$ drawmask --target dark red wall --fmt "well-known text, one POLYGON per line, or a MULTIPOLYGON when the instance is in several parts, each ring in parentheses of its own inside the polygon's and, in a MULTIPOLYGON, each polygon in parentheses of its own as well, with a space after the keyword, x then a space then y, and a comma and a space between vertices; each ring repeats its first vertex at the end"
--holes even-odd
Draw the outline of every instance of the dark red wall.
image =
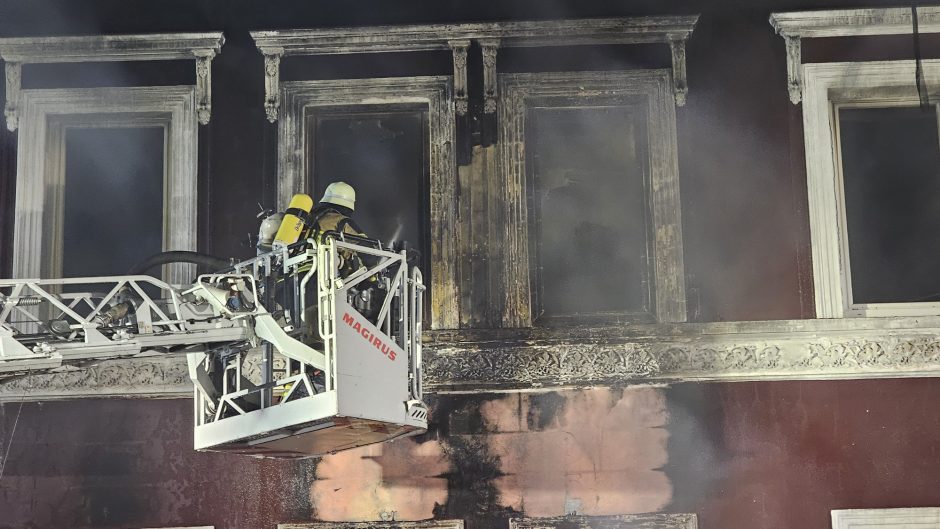
MULTIPOLYGON (((0 528, 108 528, 211 524, 220 529, 273 527, 280 521, 374 519, 382 496, 395 505, 398 518, 464 518, 469 529, 505 529, 510 514, 543 515, 563 514, 566 496, 588 514, 641 512, 651 506, 669 512, 697 512, 702 529, 802 528, 828 529, 830 509, 936 506, 940 503, 940 417, 934 409, 940 398, 940 384, 930 379, 866 381, 687 384, 665 389, 591 390, 525 395, 440 396, 431 400, 435 410, 431 432, 420 439, 385 445, 384 451, 342 453, 319 462, 262 460, 227 454, 198 453, 191 450, 191 400, 88 400, 24 405, 0 487, 0 528)), ((0 406, 0 440, 9 441, 19 406, 11 402, 0 406)))

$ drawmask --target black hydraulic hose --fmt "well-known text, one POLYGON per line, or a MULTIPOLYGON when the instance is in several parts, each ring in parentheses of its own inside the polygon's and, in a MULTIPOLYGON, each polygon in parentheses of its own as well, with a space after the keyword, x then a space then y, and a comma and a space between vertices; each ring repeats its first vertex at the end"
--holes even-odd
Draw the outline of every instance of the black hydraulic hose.
POLYGON ((128 273, 130 275, 137 275, 142 274, 154 267, 170 263, 186 262, 204 266, 213 271, 229 268, 232 266, 229 260, 193 251, 165 251, 150 257, 133 267, 128 273))

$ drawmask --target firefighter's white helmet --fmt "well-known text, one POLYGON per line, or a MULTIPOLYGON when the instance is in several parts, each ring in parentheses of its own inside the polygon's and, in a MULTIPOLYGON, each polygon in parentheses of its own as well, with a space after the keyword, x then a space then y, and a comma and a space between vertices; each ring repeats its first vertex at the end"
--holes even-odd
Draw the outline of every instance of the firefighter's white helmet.
POLYGON ((328 203, 346 207, 354 211, 356 195, 354 188, 345 182, 339 181, 330 184, 326 189, 323 196, 320 201, 322 203, 328 203))

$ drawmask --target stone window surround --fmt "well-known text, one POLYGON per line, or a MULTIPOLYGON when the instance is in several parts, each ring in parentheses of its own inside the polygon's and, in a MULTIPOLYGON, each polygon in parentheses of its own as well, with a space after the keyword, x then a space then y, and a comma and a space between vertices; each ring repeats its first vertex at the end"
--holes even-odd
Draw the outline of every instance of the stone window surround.
MULTIPOLYGON (((772 13, 769 20, 774 29, 784 40, 786 45, 788 80, 788 88, 791 102, 796 105, 803 99, 803 73, 801 69, 801 42, 803 38, 868 36, 887 35, 913 35, 913 21, 910 7, 887 8, 824 10, 772 13)), ((918 18, 918 33, 923 34, 936 33, 940 32, 940 6, 921 6, 917 8, 918 18)))
MULTIPOLYGON (((880 61, 870 62, 806 64, 801 67, 803 106, 803 122, 815 291, 816 314, 818 318, 833 318, 871 316, 908 316, 940 314, 940 302, 858 304, 852 301, 849 257, 839 149, 833 132, 837 130, 833 105, 917 106, 919 99, 914 83, 915 67, 913 61, 880 61)), ((929 87, 940 86, 940 60, 922 61, 924 76, 929 87)), ((930 95, 933 101, 940 100, 939 91, 930 95)))
POLYGON ((146 528, 149 529, 214 529, 214 526, 187 526, 185 527, 170 527, 150 528, 146 528))
POLYGON ((912 529, 916 527, 922 529, 940 529, 940 508, 927 507, 929 508, 903 508, 831 510, 832 529, 849 529, 861 527, 872 529, 894 529, 901 528, 912 529))
POLYGON ((460 519, 415 521, 384 521, 387 519, 393 519, 395 512, 383 513, 383 521, 360 522, 307 522, 278 524, 276 529, 464 529, 464 521, 460 519))
POLYGON ((361 110, 380 109, 399 104, 427 104, 428 116, 430 177, 429 186, 432 273, 430 279, 431 328, 458 328, 459 301, 456 256, 456 217, 457 205, 454 114, 450 110, 453 106, 453 89, 449 76, 432 77, 415 77, 286 82, 281 84, 281 97, 284 103, 283 114, 278 127, 278 208, 285 208, 293 193, 310 192, 307 186, 308 167, 305 124, 307 114, 319 108, 343 107, 361 110))
MULTIPOLYGON (((62 199, 58 193, 48 194, 47 189, 60 189, 64 180, 65 129, 74 126, 107 127, 159 126, 165 128, 165 200, 164 249, 196 250, 198 124, 195 103, 195 87, 156 87, 23 90, 19 100, 21 104, 19 122, 14 234, 13 277, 26 278, 61 274, 61 230, 54 228, 49 235, 48 222, 57 227, 60 221, 62 199), (52 263, 52 268, 47 267, 44 262, 52 263)), ((172 283, 182 283, 192 275, 192 265, 178 264, 167 266, 165 278, 172 283)))
MULTIPOLYGON (((915 61, 889 61, 842 63, 801 64, 801 42, 804 38, 894 35, 913 35, 913 23, 911 7, 825 10, 773 13, 768 20, 786 44, 789 95, 792 103, 802 103, 816 311, 817 318, 828 318, 940 314, 940 303, 897 303, 855 304, 852 299, 840 162, 836 154, 838 147, 833 136, 835 128, 833 104, 899 105, 906 104, 917 105, 918 99, 914 85, 915 61)), ((919 6, 917 10, 918 33, 940 33, 940 6, 919 6)), ((921 61, 928 87, 938 85, 938 60, 921 61)))
POLYGON ((141 61, 195 59, 196 84, 195 97, 196 111, 200 124, 208 124, 211 116, 211 61, 219 52, 224 43, 224 35, 220 32, 204 33, 180 33, 72 36, 12 38, 0 38, 0 57, 5 63, 6 97, 4 111, 9 131, 15 131, 19 125, 22 64, 90 62, 141 61))
POLYGON ((680 211, 678 153, 675 110, 675 103, 672 97, 673 83, 670 70, 631 70, 633 71, 500 74, 499 79, 500 103, 498 172, 504 185, 506 229, 503 234, 505 291, 503 325, 507 327, 527 327, 532 325, 530 267, 525 150, 525 128, 527 101, 546 97, 587 98, 593 97, 633 98, 646 105, 650 179, 650 204, 652 245, 651 272, 656 320, 660 322, 680 322, 686 320, 686 306, 680 211))
POLYGON ((509 529, 560 529, 574 526, 580 529, 698 529, 697 515, 693 513, 668 514, 664 513, 596 516, 569 515, 549 518, 510 518, 509 523, 509 529))

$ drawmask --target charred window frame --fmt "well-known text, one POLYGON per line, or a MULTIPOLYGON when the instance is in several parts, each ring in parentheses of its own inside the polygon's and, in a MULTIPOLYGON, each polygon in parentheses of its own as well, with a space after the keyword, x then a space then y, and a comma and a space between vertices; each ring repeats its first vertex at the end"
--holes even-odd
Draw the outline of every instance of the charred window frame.
MULTIPOLYGON (((464 519, 445 519, 443 520, 408 521, 378 521, 356 522, 309 522, 287 523, 278 524, 276 529, 464 529, 464 519)), ((392 519, 396 513, 394 511, 380 513, 384 520, 392 519)))
MULTIPOLYGON (((840 118, 846 110, 901 109, 905 108, 916 109, 920 100, 914 83, 915 66, 912 60, 875 62, 808 64, 801 67, 803 82, 803 117, 806 152, 807 178, 817 318, 918 316, 940 314, 940 300, 907 300, 887 302, 874 302, 853 291, 860 287, 859 276, 853 284, 851 239, 858 240, 858 231, 865 225, 851 221, 859 215, 850 213, 852 198, 844 180, 855 175, 846 174, 843 144, 843 126, 840 118), (849 231, 856 230, 850 238, 849 231)), ((924 73, 932 102, 940 101, 940 61, 924 61, 924 73)), ((861 275, 865 262, 859 260, 856 247, 856 277, 861 275)), ((936 254, 935 248, 923 248, 925 258, 936 254)), ((937 111, 935 107, 931 112, 935 123, 937 111)))
MULTIPOLYGON (((500 161, 499 168, 505 188, 505 217, 503 274, 505 286, 504 326, 530 326, 538 315, 540 285, 537 271, 533 273, 533 245, 537 237, 529 217, 538 213, 528 209, 532 204, 528 175, 531 164, 526 146, 527 123, 531 108, 553 101, 584 108, 608 105, 612 102, 634 109, 634 115, 645 116, 645 141, 648 157, 644 164, 648 178, 646 203, 650 206, 646 217, 648 245, 650 313, 616 314, 615 319, 632 321, 652 319, 661 322, 686 321, 686 307, 682 248, 675 108, 671 73, 667 70, 638 70, 621 72, 584 72, 501 74, 499 78, 500 161)), ((579 322, 590 321, 596 316, 589 316, 575 319, 579 322)))
POLYGON ((420 109, 426 112, 426 172, 416 178, 426 178, 426 191, 421 191, 425 198, 426 239, 430 252, 424 256, 431 275, 426 276, 430 297, 431 328, 457 328, 459 319, 456 270, 456 170, 454 154, 455 136, 453 86, 449 76, 337 80, 297 81, 281 83, 282 116, 279 120, 278 143, 278 207, 283 209, 294 193, 315 193, 308 176, 312 170, 307 133, 309 116, 342 113, 359 113, 365 115, 380 115, 395 111, 420 109))
MULTIPOLYGON (((22 90, 22 113, 19 120, 14 236, 14 277, 59 277, 62 271, 62 211, 64 183, 66 131, 71 127, 161 127, 165 129, 164 151, 163 250, 196 250, 197 180, 197 117, 193 87, 143 87, 137 88, 53 89, 22 90)), ((193 265, 177 264, 165 267, 164 278, 173 283, 182 284, 190 280, 194 271, 193 265)))
MULTIPOLYGON (((557 98, 532 98, 527 103, 525 140, 528 145, 526 160, 527 177, 526 187, 528 214, 531 291, 533 321, 546 324, 576 321, 622 319, 645 322, 655 321, 655 303, 652 283, 653 245, 650 196, 651 192, 648 137, 645 126, 648 121, 642 99, 635 97, 561 97, 557 98), (547 193, 540 158, 552 155, 543 151, 545 136, 552 136, 545 129, 572 121, 588 121, 588 116, 562 117, 553 123, 551 114, 580 114, 592 112, 591 123, 614 126, 603 132, 610 132, 619 125, 628 127, 639 175, 638 181, 629 182, 631 175, 622 173, 611 178, 620 182, 583 182, 596 196, 596 203, 606 199, 601 187, 623 187, 617 199, 627 201, 631 194, 641 197, 633 212, 624 204, 622 218, 632 216, 642 235, 642 243, 630 249, 641 254, 635 285, 620 284, 625 271, 609 267, 607 277, 581 278, 575 281, 583 288, 584 296, 563 296, 549 289, 559 289, 561 281, 547 276, 546 269, 550 264, 548 253, 554 254, 557 248, 544 249, 546 239, 543 229, 560 211, 545 209, 540 197, 547 193), (633 306, 603 307, 593 299, 583 306, 585 296, 595 296, 600 289, 614 292, 613 297, 621 299, 631 297, 639 298, 633 306), (568 309, 557 312, 559 304, 566 304, 568 309), (589 290, 590 278, 597 282, 589 290), (611 117, 624 119, 613 123, 611 117), (567 303, 558 298, 571 298, 567 303), (604 121, 602 113, 610 114, 604 121)), ((610 266, 611 262, 584 255, 576 260, 575 269, 610 266)), ((576 239, 561 243, 570 247, 570 254, 576 257, 581 245, 576 239)), ((626 228, 605 241, 588 242, 616 245, 616 236, 630 229, 626 228)), ((591 211, 579 211, 578 215, 589 218, 591 211)), ((565 224, 573 223, 578 219, 565 217, 565 224)), ((603 138, 590 138, 602 144, 603 138)), ((623 145, 623 152, 629 149, 630 145, 623 145)))
MULTIPOLYGON (((354 175, 341 171, 329 173, 330 168, 324 168, 323 157, 316 154, 337 146, 334 139, 318 133, 322 127, 328 127, 330 122, 338 124, 346 123, 352 128, 361 123, 407 127, 416 123, 406 123, 417 118, 420 158, 417 162, 416 181, 404 183, 415 187, 408 194, 416 209, 417 224, 414 238, 404 237, 410 248, 420 249, 418 264, 425 278, 432 278, 430 255, 428 251, 431 247, 430 210, 430 149, 427 105, 401 104, 373 105, 368 109, 361 106, 320 107, 309 109, 305 115, 307 136, 306 152, 307 168, 307 187, 312 190, 315 199, 321 196, 327 185, 336 180, 343 180, 357 188, 357 223, 371 236, 386 242, 397 240, 394 233, 387 233, 392 224, 383 226, 366 220, 372 211, 389 212, 389 207, 397 204, 390 203, 389 196, 397 196, 393 190, 382 191, 378 186, 370 188, 368 180, 371 175, 354 175), (370 208, 366 199, 371 199, 377 208, 370 208)), ((395 135, 399 131, 389 131, 389 135, 395 135)), ((431 306, 426 304, 425 308, 428 312, 431 306)), ((362 153, 364 157, 370 153, 362 153)))

